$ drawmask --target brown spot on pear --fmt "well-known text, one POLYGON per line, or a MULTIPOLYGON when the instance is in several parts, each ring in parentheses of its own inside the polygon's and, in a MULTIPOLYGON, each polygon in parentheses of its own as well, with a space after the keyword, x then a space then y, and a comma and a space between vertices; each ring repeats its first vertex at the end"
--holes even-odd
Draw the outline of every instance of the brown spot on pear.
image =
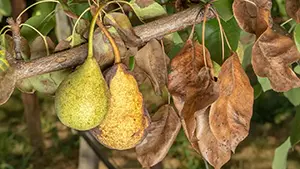
POLYGON ((83 65, 81 66, 75 71, 68 76, 60 85, 56 92, 55 103, 55 107, 58 117, 63 124, 69 127, 79 130, 88 130, 93 128, 100 124, 108 110, 109 104, 109 93, 108 88, 100 69, 97 62, 96 62, 95 58, 87 58, 83 65))
POLYGON ((100 125, 96 128, 91 131, 101 143, 106 146, 113 149, 123 150, 132 148, 136 146, 143 139, 145 134, 145 130, 149 125, 150 121, 148 113, 144 107, 143 102, 143 98, 138 88, 138 85, 134 77, 126 70, 126 66, 122 64, 117 64, 110 68, 105 76, 109 86, 111 95, 110 101, 110 105, 109 110, 105 118, 100 125))

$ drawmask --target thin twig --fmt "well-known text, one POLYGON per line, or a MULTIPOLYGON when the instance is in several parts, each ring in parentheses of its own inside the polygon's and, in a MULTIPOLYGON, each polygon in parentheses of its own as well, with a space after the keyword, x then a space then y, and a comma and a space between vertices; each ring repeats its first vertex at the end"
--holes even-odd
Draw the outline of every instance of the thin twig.
POLYGON ((16 55, 16 59, 19 60, 23 59, 22 58, 21 51, 21 42, 20 27, 21 19, 16 19, 16 20, 15 22, 12 18, 8 18, 7 21, 7 22, 11 27, 13 40, 14 42, 14 48, 15 46, 14 50, 16 55))

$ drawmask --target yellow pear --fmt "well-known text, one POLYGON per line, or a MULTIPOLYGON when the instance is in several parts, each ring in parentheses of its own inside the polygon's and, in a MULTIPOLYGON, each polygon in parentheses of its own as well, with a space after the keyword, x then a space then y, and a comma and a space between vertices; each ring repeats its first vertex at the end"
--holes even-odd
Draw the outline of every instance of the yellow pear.
POLYGON ((110 89, 111 98, 110 99, 110 106, 107 114, 105 118, 100 125, 96 128, 91 131, 97 139, 104 145, 110 148, 115 149, 121 150, 128 149, 135 147, 144 137, 145 133, 145 129, 149 126, 150 121, 148 113, 144 107, 143 102, 143 98, 138 88, 138 85, 135 79, 126 69, 125 65, 121 64, 116 64, 111 68, 109 69, 106 75, 106 79, 110 89))

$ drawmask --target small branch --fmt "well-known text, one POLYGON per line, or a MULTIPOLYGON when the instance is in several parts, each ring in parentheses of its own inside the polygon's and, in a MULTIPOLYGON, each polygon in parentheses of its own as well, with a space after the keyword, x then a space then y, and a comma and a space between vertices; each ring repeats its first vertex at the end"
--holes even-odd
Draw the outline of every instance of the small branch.
MULTIPOLYGON (((84 44, 77 47, 61 52, 57 53, 28 62, 19 61, 16 65, 15 70, 17 71, 17 75, 19 79, 26 78, 37 75, 59 70, 78 65, 82 64, 87 56, 87 44, 84 44)), ((139 46, 141 46, 153 38, 160 39, 165 35, 187 28, 189 26, 193 25, 195 17, 196 17, 198 13, 199 15, 195 23, 199 23, 203 21, 204 9, 201 9, 199 6, 195 6, 186 10, 154 21, 143 25, 138 26, 133 29, 135 34, 141 39, 139 46), (199 10, 201 10, 200 15, 199 10)), ((102 56, 99 62, 100 66, 111 64, 113 59, 104 58, 108 56, 102 56)), ((207 14, 207 19, 211 19, 215 17, 210 10, 207 14)))

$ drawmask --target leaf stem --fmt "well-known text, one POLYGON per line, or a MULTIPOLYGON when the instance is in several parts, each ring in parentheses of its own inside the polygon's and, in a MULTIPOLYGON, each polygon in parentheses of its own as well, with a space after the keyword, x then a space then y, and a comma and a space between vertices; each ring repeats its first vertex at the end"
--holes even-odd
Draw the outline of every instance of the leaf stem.
POLYGON ((206 52, 205 47, 205 27, 207 18, 208 8, 209 10, 209 5, 208 3, 205 7, 204 18, 203 18, 202 33, 202 46, 203 50, 204 62, 205 67, 207 68, 206 52))
POLYGON ((286 24, 293 20, 293 18, 291 18, 287 20, 280 25, 282 27, 286 24))
POLYGON ((0 35, 1 35, 3 31, 7 28, 9 28, 10 30, 11 26, 9 25, 7 25, 3 27, 0 31, 0 35))
POLYGON ((39 34, 42 38, 44 42, 47 54, 48 55, 50 55, 48 44, 45 36, 35 28, 32 26, 28 24, 24 23, 23 23, 19 25, 21 26, 25 26, 30 28, 39 34))
POLYGON ((76 27, 78 24, 80 20, 86 12, 90 10, 90 7, 89 7, 83 11, 80 15, 76 21, 72 30, 72 32, 71 39, 72 37, 71 42, 71 47, 74 47, 74 43, 73 45, 75 33, 76 27))
POLYGON ((29 9, 36 5, 43 3, 49 2, 60 3, 56 0, 42 0, 44 1, 39 1, 31 5, 22 11, 18 16, 16 20, 20 19, 21 16, 29 9))
MULTIPOLYGON (((225 50, 224 37, 223 32, 224 34, 224 29, 223 29, 221 21, 217 12, 213 9, 212 10, 212 11, 216 17, 217 20, 219 25, 220 30, 221 42, 222 56, 222 61, 224 61, 225 57, 225 50)), ((229 48, 231 49, 230 45, 229 48)))

